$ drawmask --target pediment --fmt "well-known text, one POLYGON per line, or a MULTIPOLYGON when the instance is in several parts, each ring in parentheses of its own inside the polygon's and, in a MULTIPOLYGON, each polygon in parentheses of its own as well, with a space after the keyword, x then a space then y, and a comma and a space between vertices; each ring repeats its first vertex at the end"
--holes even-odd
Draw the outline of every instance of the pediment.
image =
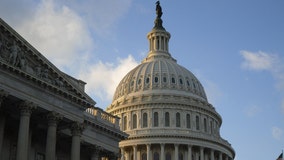
POLYGON ((42 87, 71 100, 74 102, 79 103, 83 108, 87 108, 95 105, 95 101, 94 101, 84 92, 84 88, 85 82, 74 78, 67 74, 61 71, 46 58, 30 44, 22 37, 12 28, 0 18, 0 68, 8 70, 10 72, 12 72, 21 78, 25 78, 34 82, 35 85, 39 85, 42 87))

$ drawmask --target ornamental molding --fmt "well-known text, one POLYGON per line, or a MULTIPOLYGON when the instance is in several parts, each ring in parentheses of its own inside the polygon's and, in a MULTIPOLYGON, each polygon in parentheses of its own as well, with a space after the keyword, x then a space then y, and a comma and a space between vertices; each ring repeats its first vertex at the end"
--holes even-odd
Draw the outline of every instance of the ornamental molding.
POLYGON ((0 18, 0 70, 16 77, 22 80, 32 82, 32 84, 56 94, 78 104, 84 108, 90 107, 95 105, 95 102, 84 92, 84 88, 85 82, 76 79, 64 73, 57 68, 23 38, 14 30, 0 18))

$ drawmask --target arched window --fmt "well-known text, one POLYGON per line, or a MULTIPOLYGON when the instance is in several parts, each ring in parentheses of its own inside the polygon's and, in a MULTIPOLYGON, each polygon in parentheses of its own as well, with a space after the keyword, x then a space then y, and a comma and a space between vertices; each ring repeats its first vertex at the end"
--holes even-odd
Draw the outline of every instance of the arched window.
POLYGON ((181 79, 179 79, 181 85, 182 83, 183 85, 183 80, 181 79))
POLYGON ((207 121, 205 117, 204 120, 204 132, 207 132, 207 121))
POLYGON ((175 81, 175 78, 173 76, 172 78, 172 82, 174 85, 175 81))
POLYGON ((199 116, 196 116, 196 130, 199 130, 200 128, 199 116))
POLYGON ((142 155, 142 160, 147 160, 147 155, 148 154, 144 153, 142 155))
POLYGON ((154 155, 153 160, 159 160, 159 153, 155 152, 154 155))
POLYGON ((187 114, 186 117, 186 121, 187 125, 186 123, 187 127, 187 128, 191 128, 191 125, 190 114, 187 114))
POLYGON ((171 160, 171 153, 167 152, 166 155, 166 160, 171 160))
POLYGON ((169 112, 166 112, 165 115, 165 126, 168 127, 170 126, 170 117, 169 112))
POLYGON ((159 121, 158 112, 154 112, 154 127, 158 127, 159 123, 159 121))
POLYGON ((135 129, 137 128, 137 115, 135 114, 133 114, 132 119, 132 128, 135 129))
POLYGON ((180 113, 178 111, 176 114, 176 127, 180 127, 181 126, 180 121, 180 113))
POLYGON ((123 121, 123 129, 124 131, 127 130, 127 116, 124 116, 123 121))
POLYGON ((163 77, 163 82, 166 83, 167 82, 167 78, 165 77, 163 77))
POLYGON ((149 84, 150 78, 148 76, 146 79, 146 84, 149 84))
POLYGON ((147 113, 143 113, 143 125, 142 123, 143 128, 148 127, 148 117, 147 113))
POLYGON ((155 77, 154 80, 155 83, 158 83, 159 79, 158 77, 155 77))

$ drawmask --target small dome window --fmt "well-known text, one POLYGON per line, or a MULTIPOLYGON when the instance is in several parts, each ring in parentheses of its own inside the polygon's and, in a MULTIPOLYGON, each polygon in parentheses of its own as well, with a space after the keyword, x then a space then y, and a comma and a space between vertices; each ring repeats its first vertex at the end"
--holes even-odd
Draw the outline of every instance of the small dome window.
POLYGON ((146 79, 146 84, 148 84, 150 80, 150 78, 148 76, 146 79))
POLYGON ((171 81, 173 82, 171 83, 175 83, 175 78, 173 76, 171 81))
POLYGON ((166 83, 167 82, 167 78, 165 77, 163 77, 163 82, 166 83))
POLYGON ((187 81, 186 81, 188 86, 190 86, 190 83, 188 79, 187 81))
POLYGON ((158 79, 159 81, 158 77, 155 77, 154 80, 155 83, 158 83, 158 79))
POLYGON ((181 79, 179 79, 180 84, 183 84, 183 80, 181 79))

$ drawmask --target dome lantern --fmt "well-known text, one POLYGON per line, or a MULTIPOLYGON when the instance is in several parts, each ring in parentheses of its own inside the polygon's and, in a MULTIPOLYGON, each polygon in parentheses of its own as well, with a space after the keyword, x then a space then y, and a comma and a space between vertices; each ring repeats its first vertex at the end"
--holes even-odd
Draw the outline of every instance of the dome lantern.
POLYGON ((154 22, 154 26, 152 30, 147 34, 147 37, 149 41, 149 51, 148 55, 144 61, 147 60, 149 60, 153 58, 161 57, 165 57, 170 58, 174 60, 171 56, 169 52, 169 45, 168 45, 170 37, 171 37, 170 33, 166 31, 162 24, 163 22, 161 18, 162 14, 163 14, 161 6, 159 1, 157 1, 156 4, 156 12, 157 16, 154 22))

